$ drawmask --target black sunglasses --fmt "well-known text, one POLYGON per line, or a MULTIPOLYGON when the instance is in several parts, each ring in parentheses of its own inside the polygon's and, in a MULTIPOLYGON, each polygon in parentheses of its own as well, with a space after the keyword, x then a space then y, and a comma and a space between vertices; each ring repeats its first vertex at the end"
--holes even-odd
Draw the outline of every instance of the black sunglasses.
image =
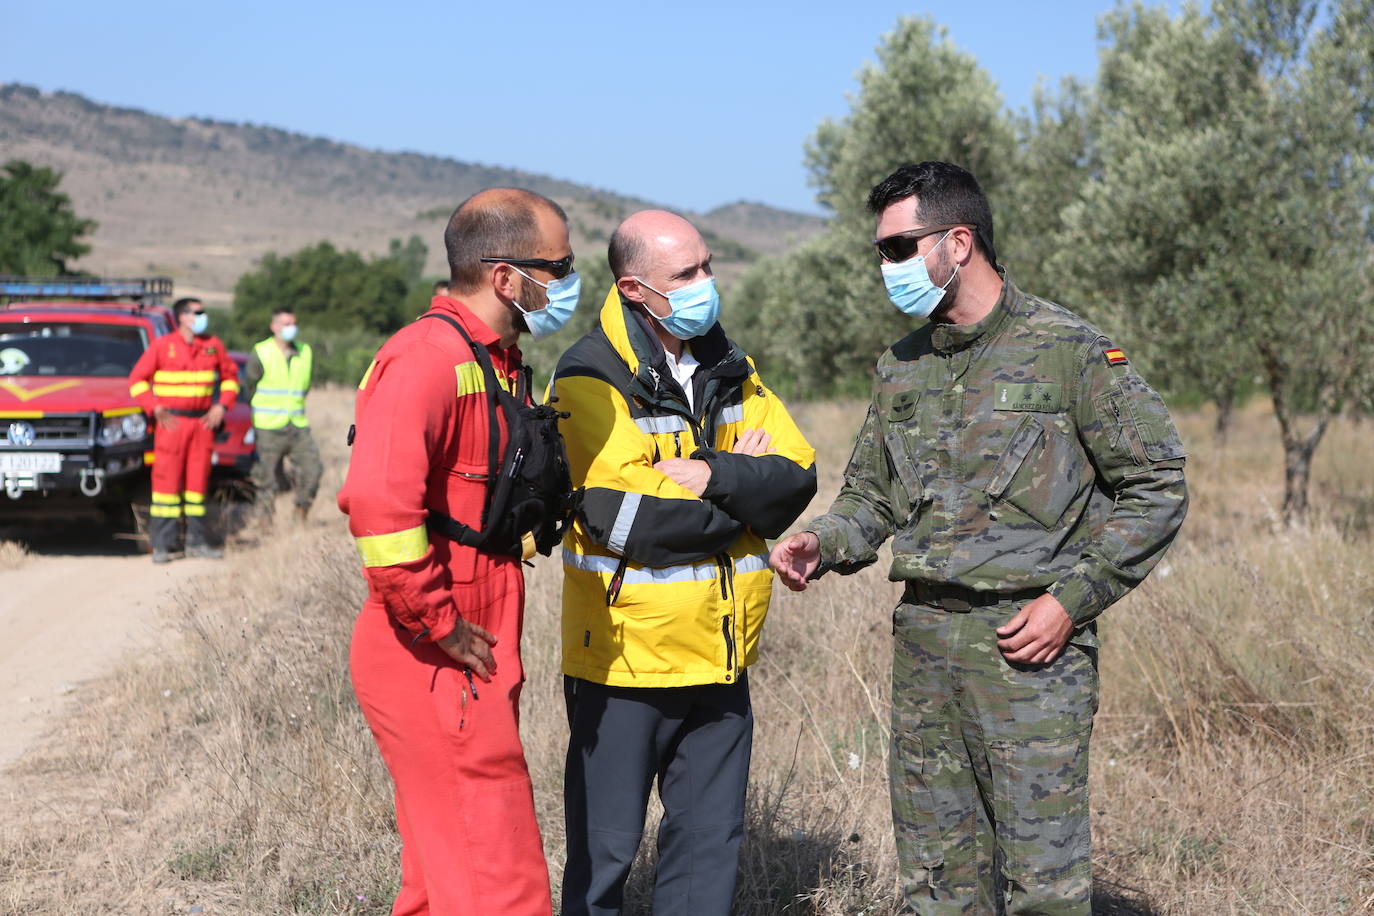
POLYGON ((948 224, 908 230, 872 241, 883 260, 891 262, 901 262, 910 258, 916 253, 919 240, 928 236, 963 226, 966 224, 948 224))
POLYGON ((552 273, 555 279, 562 279, 572 272, 575 255, 571 254, 557 260, 529 258, 480 257, 479 261, 485 263, 504 263, 521 267, 530 267, 544 269, 552 273))

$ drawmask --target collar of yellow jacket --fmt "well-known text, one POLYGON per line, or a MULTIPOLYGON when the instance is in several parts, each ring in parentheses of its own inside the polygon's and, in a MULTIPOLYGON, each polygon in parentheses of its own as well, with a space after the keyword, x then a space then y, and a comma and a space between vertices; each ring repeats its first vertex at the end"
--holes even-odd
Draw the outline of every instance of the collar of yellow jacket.
MULTIPOLYGON (((632 374, 637 374, 641 360, 638 350, 631 341, 632 330, 629 323, 628 309, 624 304, 617 288, 614 284, 610 289, 603 303, 599 317, 600 324, 606 336, 617 353, 625 362, 632 374)), ((642 329, 634 328, 633 332, 642 337, 642 329)))
MULTIPOLYGON (((634 309, 621 296, 617 288, 613 286, 605 298, 599 316, 600 327, 616 353, 625 363, 634 376, 639 376, 641 368, 655 369, 661 374, 665 371, 663 348, 648 319, 637 318, 634 309)), ((726 335, 718 322, 706 333, 690 341, 691 352, 705 371, 723 379, 739 379, 748 376, 752 368, 745 355, 726 335)))

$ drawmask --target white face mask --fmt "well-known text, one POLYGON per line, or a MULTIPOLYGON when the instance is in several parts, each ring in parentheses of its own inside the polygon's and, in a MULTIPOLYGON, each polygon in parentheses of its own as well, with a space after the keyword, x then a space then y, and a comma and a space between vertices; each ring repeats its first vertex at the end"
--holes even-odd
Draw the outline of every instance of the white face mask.
POLYGON ((291 342, 295 340, 297 335, 298 330, 297 325, 292 324, 282 327, 279 333, 280 339, 286 342, 291 342))

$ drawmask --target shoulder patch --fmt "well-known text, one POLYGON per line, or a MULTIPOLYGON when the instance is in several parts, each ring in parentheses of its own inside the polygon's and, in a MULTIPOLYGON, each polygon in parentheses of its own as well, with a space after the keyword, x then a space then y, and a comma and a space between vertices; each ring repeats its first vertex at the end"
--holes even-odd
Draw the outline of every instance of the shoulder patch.
POLYGON ((1109 365, 1119 365, 1126 364, 1128 361, 1124 351, 1117 348, 1110 348, 1103 351, 1104 358, 1109 365))

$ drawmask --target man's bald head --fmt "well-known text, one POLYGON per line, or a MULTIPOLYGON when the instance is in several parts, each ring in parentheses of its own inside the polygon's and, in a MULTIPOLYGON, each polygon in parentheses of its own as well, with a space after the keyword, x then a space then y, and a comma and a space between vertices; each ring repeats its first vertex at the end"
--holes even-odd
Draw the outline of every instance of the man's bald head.
POLYGON ((641 306, 660 321, 673 311, 668 295, 675 290, 709 279, 712 275, 711 252, 697 229, 684 218, 664 210, 646 210, 633 214, 621 223, 610 240, 608 255, 618 290, 624 299, 641 306))
POLYGON ((664 210, 644 210, 633 214, 624 220, 612 235, 608 248, 608 260, 615 279, 650 272, 652 259, 662 256, 666 251, 684 246, 705 245, 700 233, 690 222, 680 216, 664 210))
POLYGON ((532 191, 515 188, 494 188, 479 192, 460 204, 451 217, 443 234, 454 292, 470 294, 481 288, 485 274, 481 257, 535 258, 541 245, 540 219, 552 216, 566 226, 566 214, 557 203, 532 191))

